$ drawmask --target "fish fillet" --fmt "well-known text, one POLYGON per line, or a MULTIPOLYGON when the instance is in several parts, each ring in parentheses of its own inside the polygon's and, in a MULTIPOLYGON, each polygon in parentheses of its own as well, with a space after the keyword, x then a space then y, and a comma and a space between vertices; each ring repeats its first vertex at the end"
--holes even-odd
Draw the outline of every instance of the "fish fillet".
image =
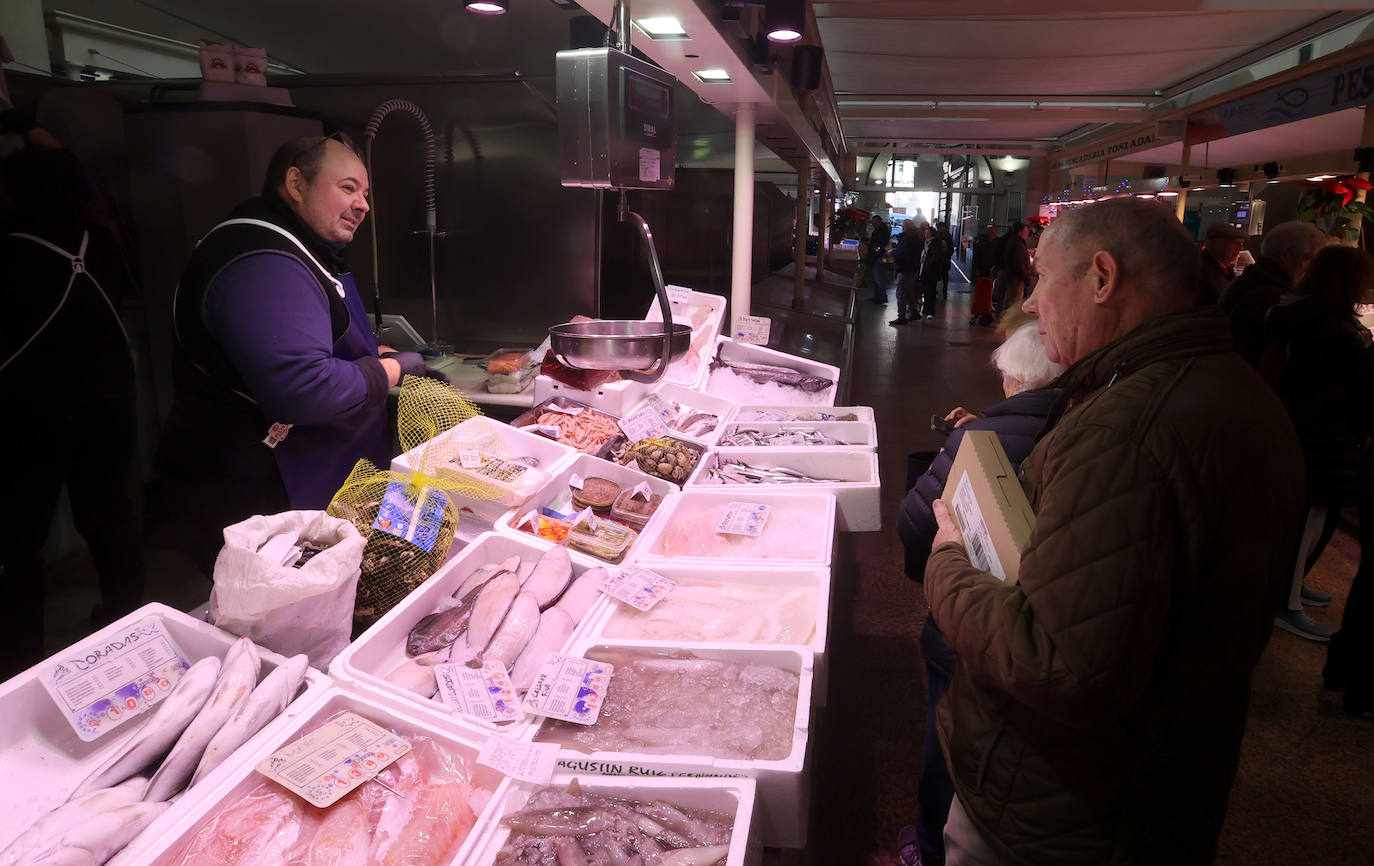
POLYGON ((201 827, 183 850, 180 857, 170 862, 176 866, 265 866, 284 862, 285 856, 298 838, 302 808, 295 799, 264 783, 201 827))
POLYGON ((411 813, 411 818, 379 862, 380 866, 436 866, 449 863, 453 859, 477 819, 468 802, 468 787, 462 783, 451 782, 440 785, 429 785, 421 789, 411 813))

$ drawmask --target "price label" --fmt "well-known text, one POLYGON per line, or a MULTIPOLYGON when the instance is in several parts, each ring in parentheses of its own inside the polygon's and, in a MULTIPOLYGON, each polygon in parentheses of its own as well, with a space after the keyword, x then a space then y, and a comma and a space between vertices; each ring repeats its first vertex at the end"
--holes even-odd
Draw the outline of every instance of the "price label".
POLYGON ((147 617, 97 641, 85 643, 63 653, 57 662, 39 673, 40 681, 78 737, 85 742, 94 741, 152 708, 168 695, 189 666, 187 658, 167 632, 161 618, 147 617))
POLYGON ((518 741, 501 736, 495 735, 488 737, 477 757, 477 763, 491 767, 512 778, 545 786, 550 780, 557 763, 560 746, 555 743, 531 743, 518 741))
POLYGON ((638 498, 644 501, 650 501, 652 497, 652 491, 647 482, 639 482, 632 491, 631 498, 638 498))
POLYGON ((735 318, 733 338, 738 342, 759 345, 767 345, 771 332, 771 319, 767 317, 740 315, 735 318))
POLYGON ((406 740, 351 712, 345 712, 311 733, 264 759, 255 766, 258 772, 318 807, 328 807, 362 784, 372 779, 393 762, 410 751, 411 746, 406 740))
POLYGON ((483 463, 481 453, 473 449, 465 449, 460 451, 458 456, 460 465, 465 469, 474 470, 480 468, 483 463))
POLYGON ((556 403, 550 403, 545 408, 549 411, 575 417, 579 415, 584 411, 584 407, 570 406, 563 406, 556 403))
POLYGON ((561 428, 552 425, 532 424, 522 428, 526 431, 557 440, 562 434, 561 428))
POLYGON ((686 305, 690 303, 692 291, 690 288, 680 286, 668 285, 664 287, 670 303, 670 304, 681 305, 686 305))
POLYGON ((525 712, 585 725, 595 724, 605 699, 614 670, 611 664, 557 654, 550 652, 525 697, 522 708, 525 712))
POLYGON ((640 148, 639 155, 638 173, 640 182, 657 183, 660 179, 660 171, 661 155, 659 150, 652 148, 640 148))
POLYGON ((431 552, 439 537, 448 502, 447 495, 442 491, 425 486, 417 488, 407 482, 393 481, 388 486, 372 528, 400 538, 427 552, 431 552))
POLYGON ((574 472, 570 477, 568 483, 570 488, 581 490, 584 488, 584 480, 582 476, 574 472))
POLYGON ((663 416, 654 408, 648 405, 642 405, 618 422, 620 428, 630 442, 637 442, 644 439, 666 434, 668 430, 664 422, 663 416))
POLYGON ((524 513, 519 519, 515 525, 518 530, 528 525, 532 530, 537 529, 539 514, 537 510, 531 509, 524 513))
POLYGON ((580 524, 585 522, 591 532, 596 533, 598 526, 598 521, 592 509, 588 507, 577 513, 572 519, 570 523, 570 529, 576 527, 580 524))
POLYGON ((449 664, 438 665, 434 668, 441 701, 455 713, 495 723, 514 721, 520 716, 514 690, 504 665, 498 661, 486 661, 480 669, 469 668, 465 665, 449 664))
POLYGON ((735 501, 731 501, 727 505, 724 513, 716 528, 718 533, 744 535, 756 537, 762 534, 771 509, 768 505, 735 501))
POLYGON ((648 611, 667 596, 676 586, 675 582, 648 569, 636 567, 620 571, 603 583, 599 588, 604 593, 641 611, 648 611))

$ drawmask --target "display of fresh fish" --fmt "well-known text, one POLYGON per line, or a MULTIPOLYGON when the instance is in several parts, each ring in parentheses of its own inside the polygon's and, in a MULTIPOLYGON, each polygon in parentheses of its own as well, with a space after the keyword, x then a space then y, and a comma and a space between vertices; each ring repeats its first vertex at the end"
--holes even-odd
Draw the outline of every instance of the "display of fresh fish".
POLYGON ((825 434, 814 428, 798 428, 764 432, 759 430, 746 428, 739 428, 721 437, 718 447, 793 447, 842 446, 848 443, 825 434))
POLYGON ((701 436, 711 432, 718 426, 720 420, 717 415, 705 412, 690 412, 679 416, 671 425, 673 429, 691 436, 701 436))
POLYGON ((566 588, 572 579, 573 571, 570 556, 567 549, 561 546, 555 546, 549 550, 540 558, 527 578, 522 584, 522 590, 532 594, 541 610, 553 604, 566 588))
POLYGON ((309 665, 308 656, 302 654, 290 658, 266 676, 250 694, 248 698, 211 739, 192 777, 191 786, 196 784, 282 711, 294 698, 309 665))
POLYGON ((427 698, 433 697, 437 692, 438 686, 434 670, 434 665, 448 663, 450 655, 451 646, 446 646, 434 651, 407 659, 394 669, 385 677, 386 681, 427 698))
POLYGON ((807 374, 791 368, 755 363, 724 360, 718 352, 710 366, 711 370, 726 368, 759 384, 772 383, 789 387, 794 387, 806 392, 819 392, 835 384, 833 380, 807 374))
POLYGON ((555 606, 541 613, 537 628, 516 660, 514 667, 509 670, 512 687, 518 691, 527 691, 549 653, 561 650, 572 634, 575 624, 563 606, 555 606))
POLYGON ((507 572, 517 572, 521 566, 521 561, 519 555, 514 555, 498 564, 489 564, 478 568, 464 581, 454 593, 454 597, 463 598, 474 589, 486 583, 500 574, 507 572))
POLYGON ((483 587, 474 605, 467 631, 469 649, 479 654, 487 647, 520 590, 519 577, 509 572, 494 578, 483 587))
POLYGON ((301 860, 302 866, 352 866, 356 864, 366 864, 371 841, 371 828, 367 809, 357 797, 349 796, 332 806, 312 836, 301 860))
POLYGON ((479 658, 479 662, 498 661, 508 669, 527 644, 537 629, 541 616, 538 602, 532 593, 522 590, 511 604, 500 626, 479 658))
POLYGON ((428 615, 419 621, 407 637, 406 649, 407 655, 414 657, 451 645, 457 637, 467 629, 475 603, 481 592, 480 586, 470 591, 457 605, 428 615))
POLYGON ((590 568, 577 578, 566 590, 555 606, 564 610, 574 624, 579 624, 599 595, 599 587, 609 579, 609 575, 605 568, 598 566, 590 568))
POLYGON ((208 700, 192 722, 181 735, 150 781, 143 799, 149 802, 164 801, 181 790, 192 776, 212 738, 244 704, 257 683, 257 672, 260 662, 252 639, 240 637, 226 655, 220 674, 208 700))
POLYGON ((303 809, 300 801, 265 782, 242 799, 220 812, 202 826, 183 848, 177 858, 168 862, 181 866, 244 866, 285 862, 285 855, 298 841, 303 809))
POLYGON ((58 839, 76 824, 87 820, 97 814, 140 801, 148 780, 140 776, 134 776, 115 786, 94 791, 73 799, 45 814, 10 843, 0 854, 0 866, 14 866, 35 848, 47 840, 58 839))
POLYGON ((786 467, 762 467, 754 466, 738 460, 730 460, 717 455, 706 467, 706 480, 722 483, 757 484, 846 483, 844 479, 826 478, 808 475, 786 467))
POLYGON ((117 784, 143 771, 166 753, 191 723, 209 698, 220 671, 220 658, 211 656, 197 661, 188 668, 166 697, 149 714, 150 718, 124 742, 122 749, 88 777, 72 794, 73 798, 117 784))
POLYGON ((170 806, 167 802, 140 802, 125 805, 89 816, 71 827, 58 838, 39 845, 37 849, 21 862, 27 866, 67 866, 74 863, 83 866, 102 866, 129 843, 170 806))

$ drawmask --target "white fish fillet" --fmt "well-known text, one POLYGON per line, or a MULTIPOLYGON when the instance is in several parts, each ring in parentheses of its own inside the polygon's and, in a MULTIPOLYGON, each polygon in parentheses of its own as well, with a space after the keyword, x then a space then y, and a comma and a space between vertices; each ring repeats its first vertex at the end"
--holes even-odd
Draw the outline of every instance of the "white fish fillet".
POLYGON ((574 624, 579 623, 596 600, 600 586, 609 578, 608 572, 603 567, 597 566, 589 569, 576 579, 566 590, 556 606, 566 612, 574 624))
POLYGON ((308 656, 301 654, 290 659, 265 677, 240 708, 220 729, 209 742, 192 777, 191 786, 196 784, 283 710, 294 698, 308 667, 308 656))
POLYGON ((524 648, 537 629, 541 616, 538 602, 532 593, 523 591, 513 601, 500 626, 481 656, 483 661, 498 661, 508 668, 524 648))
POLYGON ((257 683, 257 670, 261 663, 253 642, 245 637, 239 639, 227 653, 218 679, 208 701, 177 741, 150 781, 144 796, 146 802, 163 801, 180 791, 190 779, 211 740, 231 717, 243 707, 257 683))
POLYGON ((74 826, 59 838, 53 841, 50 848, 23 862, 27 866, 66 866, 71 863, 86 866, 101 866, 126 846, 170 806, 164 802, 141 802, 126 805, 92 816, 74 826))
POLYGON ((207 657, 192 664, 168 695, 150 713, 150 717, 124 744, 125 748, 89 776, 73 793, 74 797, 117 784, 145 770, 170 749, 207 701, 220 671, 221 663, 219 657, 207 657))
POLYGON ((537 629, 520 654, 510 674, 513 689, 523 692, 529 688, 548 654, 560 650, 571 636, 575 626, 567 612, 559 605, 541 613, 537 629))
POLYGON ((484 650, 495 634, 520 589, 519 579, 514 573, 506 573, 492 579, 481 591, 475 603, 467 631, 469 649, 478 653, 484 650))
POLYGON ((43 815, 0 853, 0 865, 13 866, 45 840, 58 838, 75 824, 87 820, 93 815, 139 801, 147 785, 147 779, 135 776, 115 786, 94 791, 81 797, 73 799, 43 815))
POLYGON ((543 555, 522 585, 522 590, 533 595, 540 609, 546 609, 561 595, 572 579, 572 563, 567 549, 561 546, 555 546, 543 555))

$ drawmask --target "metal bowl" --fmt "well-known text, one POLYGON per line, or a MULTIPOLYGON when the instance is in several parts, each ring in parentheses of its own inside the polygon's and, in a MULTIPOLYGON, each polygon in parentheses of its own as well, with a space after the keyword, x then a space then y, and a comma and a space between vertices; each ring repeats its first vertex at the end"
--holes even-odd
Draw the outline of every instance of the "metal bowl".
MULTIPOLYGON (((551 348, 559 362, 573 369, 629 371, 648 371, 661 361, 666 334, 662 322, 623 320, 600 320, 585 322, 560 324, 550 328, 551 348)), ((690 325, 674 323, 670 345, 670 361, 682 357, 690 348, 691 330, 690 325)))

